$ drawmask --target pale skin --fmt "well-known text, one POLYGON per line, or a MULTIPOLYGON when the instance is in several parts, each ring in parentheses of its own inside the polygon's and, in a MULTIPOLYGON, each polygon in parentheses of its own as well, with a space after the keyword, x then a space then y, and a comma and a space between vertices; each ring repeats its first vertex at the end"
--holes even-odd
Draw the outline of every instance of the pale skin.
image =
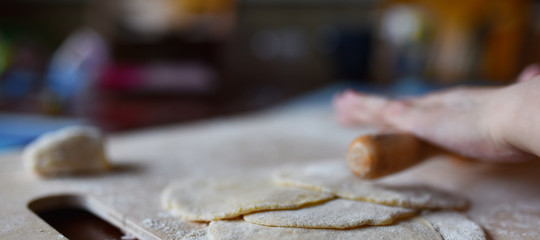
POLYGON ((540 154, 540 66, 534 65, 525 69, 518 78, 516 83, 502 87, 457 88, 433 93, 418 97, 405 99, 393 99, 360 93, 348 90, 336 96, 334 100, 334 107, 337 113, 338 121, 344 124, 353 126, 362 125, 371 125, 411 133, 418 137, 450 151, 466 157, 489 161, 508 162, 517 162, 537 158, 540 154))

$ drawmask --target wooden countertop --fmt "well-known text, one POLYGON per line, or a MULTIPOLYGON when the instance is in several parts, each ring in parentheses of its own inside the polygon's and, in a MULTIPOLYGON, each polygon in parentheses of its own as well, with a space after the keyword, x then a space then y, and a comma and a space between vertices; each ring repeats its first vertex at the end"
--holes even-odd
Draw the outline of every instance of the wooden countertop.
MULTIPOLYGON (((274 110, 238 117, 217 119, 193 124, 163 127, 110 136, 107 147, 111 161, 115 166, 115 170, 105 174, 47 179, 39 179, 23 171, 19 150, 0 157, 0 239, 66 239, 34 214, 28 206, 32 202, 34 208, 43 208, 57 204, 79 204, 130 233, 141 239, 179 239, 193 231, 204 228, 204 224, 187 222, 170 216, 167 211, 161 209, 159 196, 162 189, 171 181, 197 174, 211 174, 216 171, 225 172, 263 168, 273 168, 292 161, 311 161, 330 158, 342 158, 349 143, 358 135, 374 131, 367 128, 352 129, 339 126, 334 122, 331 111, 326 107, 311 107, 274 110), (55 199, 49 197, 67 194, 77 197, 55 199)), ((437 157, 400 174, 414 183, 418 182, 461 194, 469 198, 473 204, 466 212, 471 218, 480 223, 492 239, 540 239, 540 161, 518 164, 492 164, 477 162, 453 160, 447 157, 437 157)))

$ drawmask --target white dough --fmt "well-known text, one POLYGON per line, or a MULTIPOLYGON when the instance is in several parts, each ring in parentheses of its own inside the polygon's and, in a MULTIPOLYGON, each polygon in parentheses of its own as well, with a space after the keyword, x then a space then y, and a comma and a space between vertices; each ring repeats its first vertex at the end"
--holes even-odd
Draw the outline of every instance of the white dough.
POLYGON ((442 191, 425 186, 415 185, 401 185, 398 181, 391 184, 368 180, 363 180, 356 177, 349 171, 344 161, 336 160, 327 160, 327 161, 307 163, 303 165, 289 166, 274 173, 274 181, 279 184, 286 186, 294 186, 324 192, 335 194, 339 197, 354 200, 371 202, 394 206, 399 206, 420 209, 461 209, 467 206, 467 202, 464 198, 442 191))
POLYGON ((25 148, 23 154, 24 167, 29 171, 45 177, 52 176, 85 172, 92 172, 105 170, 109 168, 109 164, 105 156, 104 143, 101 132, 96 128, 85 126, 71 126, 52 132, 47 133, 41 136, 25 148))
POLYGON ((284 240, 325 240, 329 239, 336 240, 349 240, 366 239, 389 240, 401 239, 414 240, 442 240, 442 236, 435 231, 422 219, 418 218, 414 218, 410 220, 400 222, 394 225, 386 226, 363 227, 344 230, 326 229, 287 228, 285 227, 271 227, 248 223, 242 220, 228 221, 214 221, 210 223, 208 231, 211 239, 218 240, 228 240, 232 239, 239 240, 273 240, 277 239, 284 240))
POLYGON ((162 195, 162 205, 184 219, 196 221, 205 221, 234 218, 251 212, 278 209, 294 209, 308 204, 319 203, 334 198, 332 194, 274 185, 268 178, 259 174, 254 173, 220 177, 203 177, 188 179, 170 184, 164 191, 162 195))
POLYGON ((441 211, 439 212, 432 212, 423 214, 422 218, 426 219, 433 227, 437 231, 438 231, 445 240, 485 240, 486 236, 482 228, 476 223, 469 219, 463 214, 458 212, 450 211, 441 211))
POLYGON ((268 211, 255 213, 244 216, 244 220, 251 223, 268 226, 290 227, 344 229, 357 227, 367 225, 387 225, 392 223, 396 220, 406 218, 415 215, 415 210, 399 207, 394 207, 359 201, 355 201, 343 199, 337 199, 318 205, 295 210, 268 211))

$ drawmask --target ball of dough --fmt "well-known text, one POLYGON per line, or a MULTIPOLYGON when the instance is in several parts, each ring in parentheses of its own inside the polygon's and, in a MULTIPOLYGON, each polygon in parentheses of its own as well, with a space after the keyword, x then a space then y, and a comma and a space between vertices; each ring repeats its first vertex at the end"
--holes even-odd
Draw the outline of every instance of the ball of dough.
POLYGON ((71 126, 52 132, 47 133, 41 136, 25 148, 23 154, 23 161, 26 169, 41 176, 46 177, 71 174, 101 171, 108 169, 110 165, 106 159, 102 134, 97 128, 86 126, 71 126))

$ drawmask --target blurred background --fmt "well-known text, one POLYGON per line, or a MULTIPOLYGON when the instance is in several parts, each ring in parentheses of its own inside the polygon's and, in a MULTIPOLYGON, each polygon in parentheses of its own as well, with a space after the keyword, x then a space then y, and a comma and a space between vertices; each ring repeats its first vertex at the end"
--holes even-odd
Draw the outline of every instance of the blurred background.
POLYGON ((67 125, 82 123, 95 125, 107 131, 120 131, 165 124, 184 122, 251 111, 278 105, 311 94, 326 96, 325 101, 336 91, 350 87, 383 94, 408 95, 461 84, 508 84, 523 67, 540 59, 540 1, 524 0, 464 0, 444 1, 422 0, 150 0, 2 0, 0 4, 0 149, 23 144, 45 131, 67 125))

